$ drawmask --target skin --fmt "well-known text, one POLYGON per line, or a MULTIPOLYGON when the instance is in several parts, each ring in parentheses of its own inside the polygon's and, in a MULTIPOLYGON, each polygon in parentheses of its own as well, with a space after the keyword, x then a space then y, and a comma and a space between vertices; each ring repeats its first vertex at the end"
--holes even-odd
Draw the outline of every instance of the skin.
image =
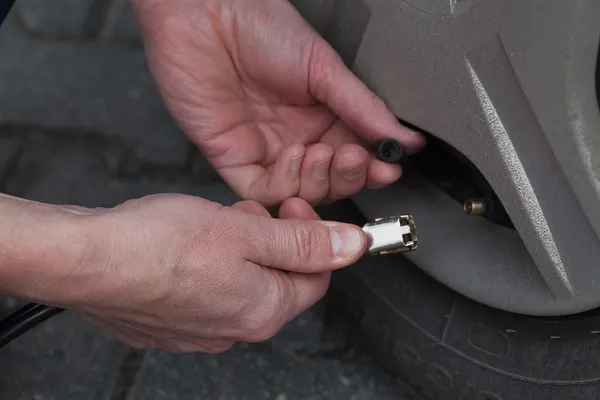
POLYGON ((243 198, 257 201, 266 206, 276 205, 288 198, 297 196, 313 204, 347 198, 365 187, 382 188, 398 180, 402 174, 400 166, 386 164, 375 159, 371 150, 383 139, 394 138, 401 142, 410 154, 420 150, 426 144, 422 136, 400 125, 384 103, 345 66, 336 52, 321 38, 286 0, 133 0, 143 30, 150 66, 165 102, 184 130, 237 194, 243 198))
POLYGON ((280 208, 280 219, 273 219, 263 206, 253 201, 243 201, 229 207, 191 196, 166 194, 133 200, 112 209, 87 209, 79 207, 47 205, 4 196, 0 197, 3 223, 0 233, 0 292, 43 303, 70 309, 89 321, 104 328, 130 345, 140 348, 160 348, 175 352, 223 352, 237 342, 261 342, 273 336, 288 322, 322 298, 327 291, 331 271, 354 264, 365 251, 366 241, 361 229, 350 225, 322 221, 305 201, 296 198, 286 200, 280 208))
POLYGON ((376 161, 370 151, 381 139, 396 138, 412 153, 424 147, 424 138, 399 125, 387 106, 348 70, 337 55, 285 0, 131 0, 143 31, 150 67, 164 101, 177 121, 233 190, 245 200, 230 207, 189 196, 166 194, 136 199, 107 210, 44 204, 0 195, 0 292, 72 310, 89 321, 103 327, 130 345, 142 348, 158 347, 174 352, 223 352, 237 342, 261 342, 275 335, 285 324, 321 299, 327 291, 331 271, 352 265, 365 253, 367 242, 359 226, 320 221, 311 205, 346 198, 366 187, 379 189, 401 178, 401 167, 376 161), (273 219, 265 207, 279 207, 279 219, 273 219))

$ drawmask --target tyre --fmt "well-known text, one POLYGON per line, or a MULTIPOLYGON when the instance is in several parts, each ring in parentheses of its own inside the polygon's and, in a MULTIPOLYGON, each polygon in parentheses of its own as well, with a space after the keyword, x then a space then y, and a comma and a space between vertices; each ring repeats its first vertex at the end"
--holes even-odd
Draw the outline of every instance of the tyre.
MULTIPOLYGON (((600 314, 596 311, 565 317, 534 317, 498 310, 468 299, 436 281, 403 256, 366 257, 354 266, 334 274, 331 293, 336 309, 343 313, 356 332, 361 345, 427 399, 438 400, 513 400, 600 399, 600 314)), ((367 221, 350 201, 320 209, 319 213, 324 218, 362 224, 367 221)))

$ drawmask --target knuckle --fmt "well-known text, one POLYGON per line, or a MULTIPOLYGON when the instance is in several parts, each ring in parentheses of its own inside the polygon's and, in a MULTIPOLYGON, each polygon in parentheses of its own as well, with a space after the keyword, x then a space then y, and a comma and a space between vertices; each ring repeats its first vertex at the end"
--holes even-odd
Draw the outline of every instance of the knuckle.
POLYGON ((310 260, 321 254, 325 244, 325 241, 320 229, 316 229, 314 226, 307 224, 298 224, 295 229, 295 246, 298 260, 310 260))
POLYGON ((294 236, 297 254, 298 259, 302 260, 311 258, 313 251, 313 245, 316 240, 314 233, 304 225, 300 225, 294 230, 295 236, 294 236))
POLYGON ((331 50, 326 46, 321 45, 318 43, 314 43, 312 47, 309 69, 310 68, 311 83, 309 81, 311 92, 316 98, 323 99, 327 98, 330 94, 330 90, 337 74, 337 69, 338 65, 337 60, 333 55, 331 50))

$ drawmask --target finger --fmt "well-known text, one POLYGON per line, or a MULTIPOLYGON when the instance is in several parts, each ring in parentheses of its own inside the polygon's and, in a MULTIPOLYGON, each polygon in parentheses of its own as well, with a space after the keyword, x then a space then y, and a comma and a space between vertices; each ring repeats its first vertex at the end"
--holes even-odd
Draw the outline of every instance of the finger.
POLYGON ((352 196, 365 187, 370 160, 370 154, 363 148, 356 145, 350 144, 339 149, 334 157, 331 171, 329 200, 334 201, 352 196))
POLYGON ((333 149, 329 146, 323 143, 319 143, 309 147, 306 152, 302 166, 300 185, 298 196, 303 199, 312 204, 317 204, 325 198, 329 192, 329 172, 334 153, 333 149))
MULTIPOLYGON (((386 163, 377 160, 374 155, 370 153, 371 160, 369 163, 366 183, 369 188, 374 189, 382 188, 394 182, 400 178, 402 169, 399 165, 386 163)), ((364 148, 366 144, 359 139, 345 124, 340 121, 331 127, 329 131, 325 134, 321 140, 324 143, 328 144, 336 151, 350 144, 355 144, 364 148)), ((336 201, 353 193, 340 195, 334 190, 327 202, 336 201)), ((340 191, 345 186, 342 180, 340 191)), ((350 159, 344 162, 352 162, 350 159)), ((356 162, 360 162, 357 158, 356 162)))
MULTIPOLYGON (((318 302, 325 294, 330 285, 331 273, 324 273, 311 275, 292 273, 286 273, 293 286, 293 295, 295 306, 292 313, 288 317, 288 322, 295 318, 318 302)), ((285 219, 321 220, 321 218, 310 205, 301 199, 293 198, 285 201, 282 205, 280 211, 280 218, 285 219)))
POLYGON ((391 164, 380 161, 381 160, 372 159, 369 164, 367 179, 367 187, 371 189, 381 189, 399 180, 402 174, 402 167, 397 164, 391 164))
POLYGON ((251 220, 238 217, 239 221, 232 221, 237 229, 243 231, 239 236, 246 238, 241 244, 240 250, 247 260, 259 265, 289 271, 305 273, 316 273, 330 271, 348 266, 355 262, 364 254, 366 247, 366 238, 364 232, 358 226, 333 222, 293 220, 268 219, 254 216, 251 220))
POLYGON ((305 152, 305 147, 300 144, 292 144, 283 150, 273 165, 265 170, 259 166, 239 168, 225 168, 220 170, 222 177, 233 187, 237 188, 237 193, 245 198, 256 201, 268 207, 277 205, 287 198, 293 197, 298 194, 300 183, 300 172, 305 152))
POLYGON ((320 101, 326 104, 354 131, 364 140, 372 146, 383 140, 392 138, 401 142, 409 153, 418 152, 425 144, 425 138, 418 133, 402 126, 394 115, 380 98, 379 98, 347 68, 338 54, 323 40, 313 46, 311 57, 309 89, 310 93, 320 101))
MULTIPOLYGON (((313 143, 317 142, 319 138, 337 119, 337 117, 326 104, 315 104, 308 107, 306 106, 292 107, 284 103, 276 108, 277 115, 281 121, 284 121, 291 131, 286 139, 288 144, 295 143, 313 143)), ((289 98, 288 101, 293 101, 289 98)))
POLYGON ((293 198, 285 201, 280 208, 279 213, 279 217, 282 219, 290 219, 313 220, 320 220, 319 216, 311 206, 305 200, 298 198, 293 198))
POLYGON ((247 201, 242 201, 234 204, 230 207, 240 210, 259 215, 267 217, 271 217, 271 216, 267 209, 259 203, 255 201, 247 201))
POLYGON ((289 272, 284 279, 285 284, 280 287, 280 298, 276 300, 278 305, 283 305, 288 301, 288 306, 282 315, 274 331, 279 331, 288 323, 320 301, 326 294, 330 284, 331 276, 330 272, 315 274, 304 274, 289 272))
POLYGON ((295 306, 293 314, 288 317, 288 322, 307 310, 313 306, 324 297, 329 287, 331 278, 331 272, 325 272, 327 273, 311 274, 287 273, 293 285, 293 293, 295 301, 295 306))

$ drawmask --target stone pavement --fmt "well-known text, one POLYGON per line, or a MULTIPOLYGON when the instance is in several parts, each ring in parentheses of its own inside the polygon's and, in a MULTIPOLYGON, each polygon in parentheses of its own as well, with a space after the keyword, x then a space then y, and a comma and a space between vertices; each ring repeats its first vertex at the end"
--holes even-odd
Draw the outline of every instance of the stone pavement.
MULTIPOLYGON (((76 204, 93 207, 110 207, 129 199, 154 193, 175 192, 202 196, 228 205, 237 200, 175 125, 160 101, 147 71, 138 33, 125 0, 19 0, 15 11, 0 31, 0 191, 48 203, 76 204)), ((88 399, 111 400, 176 399, 360 399, 415 399, 416 395, 354 346, 354 337, 327 298, 286 327, 275 339, 259 345, 238 345, 230 352, 220 355, 173 355, 159 351, 139 351, 122 344, 67 312, 44 324, 0 351, 0 400, 49 400, 88 399)), ((334 0, 295 0, 300 9, 309 1, 322 5, 323 13, 315 12, 307 16, 320 30, 327 29, 335 36, 337 30, 326 22, 334 0)), ((0 298, 0 316, 19 305, 14 299, 0 298)))

